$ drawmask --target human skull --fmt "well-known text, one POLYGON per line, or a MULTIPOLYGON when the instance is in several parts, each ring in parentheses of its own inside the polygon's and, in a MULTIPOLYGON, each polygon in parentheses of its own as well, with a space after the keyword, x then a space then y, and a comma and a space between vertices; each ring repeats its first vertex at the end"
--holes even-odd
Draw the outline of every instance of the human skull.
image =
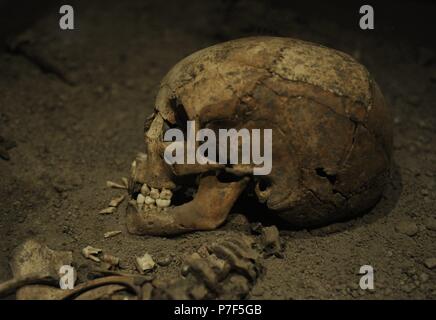
POLYGON ((133 164, 130 190, 133 198, 127 210, 127 225, 130 233, 166 235, 196 230, 207 230, 215 228, 221 224, 244 189, 252 188, 257 197, 252 200, 264 203, 269 210, 296 226, 308 227, 321 225, 365 212, 375 205, 382 193, 389 174, 392 149, 392 126, 389 111, 377 85, 364 67, 347 54, 318 45, 294 39, 273 37, 251 37, 223 43, 195 52, 175 65, 163 79, 156 100, 154 113, 146 121, 145 140, 148 153, 139 155, 133 164), (164 148, 169 144, 163 141, 164 130, 175 127, 184 128, 188 119, 196 122, 198 128, 208 128, 216 131, 221 128, 272 129, 272 171, 267 176, 255 176, 251 174, 254 165, 192 164, 168 165, 163 159, 164 148), (191 201, 175 203, 168 207, 160 209, 153 205, 140 209, 135 200, 144 184, 150 187, 177 192, 184 186, 197 184, 198 188, 191 201))

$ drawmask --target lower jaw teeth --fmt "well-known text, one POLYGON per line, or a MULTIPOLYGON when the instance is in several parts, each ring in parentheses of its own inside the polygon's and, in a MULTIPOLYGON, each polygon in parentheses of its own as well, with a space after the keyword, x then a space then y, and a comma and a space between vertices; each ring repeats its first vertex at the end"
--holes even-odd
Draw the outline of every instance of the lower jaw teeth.
POLYGON ((146 211, 154 209, 163 209, 167 208, 171 205, 172 191, 164 188, 161 190, 154 188, 149 188, 145 183, 141 188, 136 200, 138 208, 143 211, 146 211))
POLYGON ((166 208, 170 206, 171 202, 171 200, 163 199, 156 199, 156 203, 157 207, 162 208, 166 208))
POLYGON ((155 203, 157 201, 149 196, 146 196, 144 202, 146 205, 150 205, 155 203))

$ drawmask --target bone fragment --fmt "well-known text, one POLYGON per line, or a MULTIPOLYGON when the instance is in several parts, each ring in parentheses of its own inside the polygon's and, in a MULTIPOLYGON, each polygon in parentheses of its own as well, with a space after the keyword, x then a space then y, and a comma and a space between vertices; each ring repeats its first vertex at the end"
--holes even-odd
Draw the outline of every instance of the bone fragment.
POLYGON ((106 254, 104 254, 101 259, 102 261, 111 265, 112 266, 118 266, 120 262, 120 258, 117 257, 112 255, 106 254))
POLYGON ((111 214, 115 212, 117 208, 115 207, 109 207, 104 209, 103 208, 100 212, 99 210, 99 214, 111 214))
POLYGON ((150 254, 146 253, 141 257, 136 257, 136 266, 138 270, 141 274, 151 271, 155 268, 156 265, 150 254))
POLYGON ((105 233, 104 234, 104 238, 110 238, 118 235, 122 233, 122 231, 118 230, 114 230, 116 231, 109 231, 105 233))
POLYGON ((125 198, 124 194, 123 196, 122 194, 121 196, 114 198, 110 201, 109 206, 112 207, 117 207, 122 203, 125 198))
POLYGON ((83 256, 88 259, 92 260, 95 262, 100 262, 100 259, 96 256, 103 251, 102 250, 102 249, 91 247, 93 246, 86 246, 82 251, 83 256))
POLYGON ((122 189, 126 189, 126 186, 110 181, 107 181, 106 184, 107 187, 111 188, 122 189))

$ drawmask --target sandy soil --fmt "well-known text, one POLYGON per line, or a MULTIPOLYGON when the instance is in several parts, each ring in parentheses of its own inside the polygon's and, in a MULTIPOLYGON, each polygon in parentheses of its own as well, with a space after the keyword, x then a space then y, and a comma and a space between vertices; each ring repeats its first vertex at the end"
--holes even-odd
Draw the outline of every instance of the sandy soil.
MULTIPOLYGON (((347 52, 367 66, 377 80, 393 110, 395 125, 395 168, 392 180, 384 197, 372 212, 354 220, 313 230, 281 230, 281 236, 286 245, 284 260, 273 257, 263 260, 267 272, 252 290, 251 298, 280 299, 319 298, 436 299, 436 269, 426 266, 425 260, 436 257, 436 105, 436 52, 429 47, 409 43, 406 36, 389 37, 383 32, 366 33, 346 26, 347 19, 329 19, 320 13, 307 15, 262 3, 251 5, 249 1, 207 3, 203 1, 192 1, 190 7, 179 1, 169 6, 161 1, 145 2, 139 1, 91 1, 76 5, 77 31, 65 32, 59 30, 57 7, 46 9, 47 15, 39 17, 13 40, 31 40, 15 52, 0 50, 0 136, 15 141, 17 146, 9 150, 10 160, 0 159, 0 281, 11 278, 8 262, 12 250, 25 239, 35 237, 55 249, 72 250, 80 279, 94 264, 80 255, 81 249, 89 244, 121 258, 126 268, 133 268, 133 258, 146 252, 157 258, 172 254, 176 257, 169 266, 157 268, 157 274, 166 277, 177 277, 183 255, 234 230, 249 233, 249 223, 234 213, 224 226, 215 231, 193 233, 172 238, 129 236, 124 225, 124 203, 115 214, 103 216, 96 213, 106 206, 110 198, 122 192, 105 188, 105 180, 115 180, 128 175, 130 164, 137 151, 143 150, 143 121, 151 110, 159 81, 174 63, 190 53, 221 41, 256 34, 271 34, 294 37, 316 42, 347 52), (375 268, 375 291, 364 291, 359 288, 359 267, 367 263, 375 268), (121 235, 104 240, 103 233, 113 230, 123 230, 121 235), (51 63, 49 67, 37 63, 35 56, 51 63)), ((250 217, 253 212, 241 212, 250 217)))

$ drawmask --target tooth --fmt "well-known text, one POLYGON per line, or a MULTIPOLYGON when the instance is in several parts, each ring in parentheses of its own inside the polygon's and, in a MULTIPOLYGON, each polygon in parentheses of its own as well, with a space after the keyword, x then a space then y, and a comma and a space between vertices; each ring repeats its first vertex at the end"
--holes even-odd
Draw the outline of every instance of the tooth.
POLYGON ((156 208, 156 204, 154 203, 152 204, 151 204, 147 207, 150 209, 155 209, 156 208))
POLYGON ((150 196, 146 196, 144 199, 144 203, 147 205, 150 205, 155 203, 155 199, 151 198, 150 196))
POLYGON ((161 208, 165 208, 170 206, 171 202, 171 200, 167 199, 156 199, 156 203, 157 207, 161 208))
POLYGON ((173 195, 172 191, 168 189, 163 188, 160 194, 159 198, 165 200, 171 200, 171 199, 173 195))
POLYGON ((143 208, 141 207, 143 206, 145 202, 145 198, 143 194, 142 196, 141 192, 139 195, 138 193, 137 199, 137 203, 139 208, 143 208))
POLYGON ((133 160, 131 166, 131 177, 135 177, 136 171, 136 160, 133 160))
POLYGON ((159 190, 155 188, 151 188, 150 195, 150 197, 154 199, 158 199, 160 195, 160 194, 159 190))
POLYGON ((99 210, 99 214, 111 214, 115 212, 117 208, 115 207, 109 207, 104 209, 103 208, 100 212, 99 210))
POLYGON ((111 200, 109 204, 110 207, 118 207, 123 201, 125 197, 124 195, 117 197, 111 200))
POLYGON ((144 185, 142 186, 140 191, 144 196, 148 196, 150 193, 150 189, 146 184, 142 184, 144 185))
POLYGON ((100 262, 100 259, 95 255, 97 255, 102 252, 102 249, 91 247, 93 246, 86 246, 82 251, 83 256, 96 262, 100 262))
POLYGON ((126 186, 110 181, 107 181, 106 184, 106 186, 111 188, 126 189, 126 186))
POLYGON ((129 186, 128 178, 124 177, 121 178, 121 179, 126 188, 126 190, 129 186))

